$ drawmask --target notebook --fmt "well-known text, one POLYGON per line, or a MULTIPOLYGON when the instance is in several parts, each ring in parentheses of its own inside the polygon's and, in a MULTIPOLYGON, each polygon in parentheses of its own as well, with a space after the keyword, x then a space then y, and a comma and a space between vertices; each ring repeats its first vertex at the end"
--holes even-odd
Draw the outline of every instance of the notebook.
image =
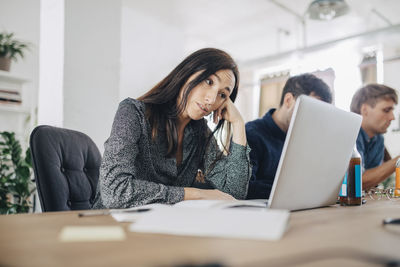
POLYGON ((339 190, 351 156, 361 124, 362 119, 360 115, 339 109, 332 105, 308 96, 300 95, 297 99, 279 163, 268 203, 268 208, 295 210, 307 209, 331 205, 336 203, 339 190))

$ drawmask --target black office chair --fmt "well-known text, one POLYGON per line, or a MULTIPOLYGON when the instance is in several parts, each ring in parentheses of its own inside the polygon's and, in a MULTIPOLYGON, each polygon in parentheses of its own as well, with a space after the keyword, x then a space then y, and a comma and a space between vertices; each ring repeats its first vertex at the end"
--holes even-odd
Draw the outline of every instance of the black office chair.
POLYGON ((94 199, 99 175, 99 170, 101 162, 101 155, 95 143, 86 135, 77 131, 44 125, 35 128, 32 132, 30 138, 30 146, 33 166, 37 188, 42 209, 42 211, 53 211, 76 210, 89 209, 94 199))

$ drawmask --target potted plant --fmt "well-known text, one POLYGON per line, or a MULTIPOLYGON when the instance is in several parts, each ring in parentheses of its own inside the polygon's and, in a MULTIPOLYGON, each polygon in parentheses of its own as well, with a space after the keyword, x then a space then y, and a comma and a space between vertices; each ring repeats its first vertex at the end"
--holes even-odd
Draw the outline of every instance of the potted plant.
POLYGON ((14 38, 14 33, 0 32, 0 70, 9 71, 10 69, 11 60, 17 60, 17 59, 19 55, 22 59, 24 56, 24 52, 29 48, 29 44, 18 40, 14 38))
POLYGON ((35 189, 34 184, 31 179, 32 167, 31 160, 31 156, 29 148, 26 150, 24 158, 22 155, 22 150, 19 141, 15 139, 15 134, 12 132, 0 132, 0 214, 19 213, 28 212, 32 206, 31 201, 31 197, 35 189))

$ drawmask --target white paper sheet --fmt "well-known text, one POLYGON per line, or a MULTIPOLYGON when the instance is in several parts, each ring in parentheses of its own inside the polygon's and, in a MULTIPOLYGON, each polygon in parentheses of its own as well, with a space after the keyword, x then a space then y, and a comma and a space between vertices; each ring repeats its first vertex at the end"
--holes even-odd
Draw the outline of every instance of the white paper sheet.
POLYGON ((146 213, 141 211, 160 209, 159 208, 171 207, 172 206, 177 208, 216 209, 225 209, 230 208, 239 209, 260 209, 267 208, 266 200, 235 200, 231 201, 223 200, 185 200, 172 205, 156 203, 142 206, 125 209, 114 209, 107 211, 116 221, 121 222, 135 222, 142 216, 146 213))
POLYGON ((160 208, 167 207, 171 206, 166 204, 154 203, 155 204, 150 204, 142 206, 125 209, 113 209, 109 211, 109 212, 114 219, 118 222, 134 222, 136 221, 142 216, 150 210, 154 210, 160 208))
POLYGON ((289 216, 288 210, 278 210, 260 209, 256 210, 236 209, 210 209, 178 207, 164 207, 152 210, 141 215, 136 222, 130 225, 130 230, 135 232, 156 233, 179 235, 202 236, 267 240, 279 240, 282 236, 286 228, 289 216))
POLYGON ((176 207, 199 208, 211 209, 215 209, 238 208, 267 208, 267 200, 186 200, 177 203, 172 206, 176 207))

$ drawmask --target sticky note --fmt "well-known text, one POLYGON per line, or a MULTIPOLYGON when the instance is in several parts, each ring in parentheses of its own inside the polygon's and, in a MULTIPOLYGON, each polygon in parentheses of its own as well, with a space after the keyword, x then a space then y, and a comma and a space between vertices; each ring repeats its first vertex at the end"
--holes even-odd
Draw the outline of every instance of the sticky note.
POLYGON ((58 239, 62 242, 86 242, 107 241, 121 241, 126 239, 126 234, 121 226, 65 226, 61 231, 58 239))

